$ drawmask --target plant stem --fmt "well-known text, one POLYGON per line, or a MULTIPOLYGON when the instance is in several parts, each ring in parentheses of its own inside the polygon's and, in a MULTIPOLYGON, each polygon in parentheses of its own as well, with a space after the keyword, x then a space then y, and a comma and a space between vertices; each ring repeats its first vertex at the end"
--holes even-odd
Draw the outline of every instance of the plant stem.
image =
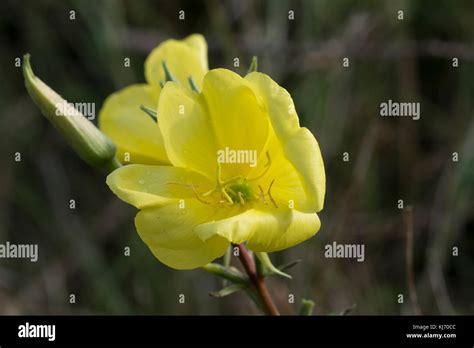
POLYGON ((243 244, 236 245, 239 249, 239 258, 252 284, 255 291, 260 298, 267 314, 276 316, 280 315, 267 288, 263 277, 259 277, 254 260, 253 260, 248 251, 243 244))

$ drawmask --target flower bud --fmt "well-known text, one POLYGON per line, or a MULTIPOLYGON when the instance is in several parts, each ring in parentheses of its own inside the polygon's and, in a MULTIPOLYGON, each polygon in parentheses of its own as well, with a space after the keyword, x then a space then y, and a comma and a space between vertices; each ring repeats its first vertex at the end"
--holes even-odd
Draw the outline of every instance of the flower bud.
POLYGON ((109 166, 115 162, 115 144, 81 113, 43 82, 35 76, 30 65, 30 57, 27 53, 23 59, 23 73, 26 87, 30 96, 46 118, 58 129, 61 134, 80 157, 91 166, 100 167, 109 166))

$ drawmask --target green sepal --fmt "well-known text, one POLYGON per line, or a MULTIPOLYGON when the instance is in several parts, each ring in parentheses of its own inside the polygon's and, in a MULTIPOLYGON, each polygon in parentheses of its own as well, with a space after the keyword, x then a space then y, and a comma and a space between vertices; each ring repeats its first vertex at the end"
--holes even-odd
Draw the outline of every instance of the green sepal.
POLYGON ((192 76, 188 76, 188 82, 190 86, 191 90, 197 93, 199 93, 199 89, 197 85, 192 76))
POLYGON ((256 72, 258 68, 258 58, 255 56, 253 56, 251 62, 251 63, 248 69, 247 74, 249 74, 253 72, 256 72))
POLYGON ((234 283, 243 284, 248 284, 248 278, 244 275, 237 269, 234 267, 229 267, 227 268, 219 264, 215 263, 210 263, 202 267, 202 269, 209 273, 213 274, 222 278, 230 281, 234 283))
POLYGON ((210 296, 219 298, 227 296, 232 294, 238 291, 245 289, 248 286, 244 284, 232 284, 216 292, 210 292, 210 296))
POLYGON ((170 82, 168 81, 177 82, 177 80, 172 73, 169 68, 166 62, 167 61, 162 61, 162 66, 164 71, 165 77, 165 82, 170 82))
POLYGON ((255 254, 258 258, 264 267, 270 272, 268 275, 273 274, 275 274, 289 279, 293 279, 290 275, 285 273, 273 265, 267 253, 263 252, 255 252, 255 254))
POLYGON ((151 108, 148 107, 144 105, 140 105, 140 109, 146 113, 149 116, 156 122, 157 122, 157 112, 151 108))

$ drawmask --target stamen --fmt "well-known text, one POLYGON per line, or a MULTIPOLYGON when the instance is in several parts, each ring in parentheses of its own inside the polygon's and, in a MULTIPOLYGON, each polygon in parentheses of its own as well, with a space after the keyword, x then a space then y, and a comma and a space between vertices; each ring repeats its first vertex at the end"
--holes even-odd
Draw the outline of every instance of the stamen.
POLYGON ((264 204, 268 204, 265 199, 265 195, 262 187, 260 186, 262 185, 258 185, 258 187, 260 191, 260 199, 264 204))
POLYGON ((231 179, 227 180, 226 181, 222 183, 222 185, 226 185, 234 181, 236 181, 243 178, 241 175, 239 175, 231 179))
POLYGON ((271 189, 275 181, 275 180, 274 178, 271 182, 268 190, 267 193, 271 201, 274 205, 277 209, 278 207, 278 206, 273 198, 271 194, 271 189))
POLYGON ((218 163, 217 178, 217 180, 220 185, 220 186, 224 186, 232 182, 243 178, 242 175, 238 175, 228 180, 224 181, 222 179, 222 168, 220 163, 218 163))
POLYGON ((244 200, 242 192, 239 191, 238 194, 240 202, 241 205, 244 206, 245 206, 245 200, 244 200))
POLYGON ((263 177, 268 171, 269 170, 272 163, 270 155, 268 151, 266 151, 267 162, 264 166, 265 170, 261 174, 256 177, 251 179, 247 179, 247 181, 255 181, 263 177))
POLYGON ((210 204, 210 202, 204 200, 200 197, 198 191, 197 193, 196 189, 193 184, 190 184, 191 188, 195 194, 196 195, 196 199, 201 202, 205 204, 210 204))
POLYGON ((186 187, 192 189, 192 190, 195 195, 196 199, 202 203, 207 204, 211 204, 211 203, 202 199, 200 194, 197 192, 196 187, 192 184, 179 183, 169 182, 171 183, 167 183, 167 185, 178 185, 186 187))
POLYGON ((232 199, 228 193, 227 193, 225 188, 222 188, 221 193, 222 191, 222 194, 227 200, 230 205, 233 205, 234 203, 232 199))
POLYGON ((217 180, 218 184, 222 185, 223 184, 221 176, 221 165, 219 162, 217 165, 217 180))

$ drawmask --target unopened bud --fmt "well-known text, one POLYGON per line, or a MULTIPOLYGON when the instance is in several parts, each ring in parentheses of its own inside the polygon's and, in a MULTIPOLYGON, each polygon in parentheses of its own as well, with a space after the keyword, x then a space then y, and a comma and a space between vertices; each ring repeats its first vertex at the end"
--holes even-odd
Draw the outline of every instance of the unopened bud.
POLYGON ((97 167, 111 167, 111 163, 115 162, 115 153, 116 149, 114 143, 80 112, 71 105, 66 108, 63 106, 69 103, 65 100, 42 81, 34 75, 33 71, 30 65, 30 57, 28 53, 23 59, 23 73, 26 87, 30 96, 46 118, 58 129, 61 134, 80 157, 90 165, 97 167))

